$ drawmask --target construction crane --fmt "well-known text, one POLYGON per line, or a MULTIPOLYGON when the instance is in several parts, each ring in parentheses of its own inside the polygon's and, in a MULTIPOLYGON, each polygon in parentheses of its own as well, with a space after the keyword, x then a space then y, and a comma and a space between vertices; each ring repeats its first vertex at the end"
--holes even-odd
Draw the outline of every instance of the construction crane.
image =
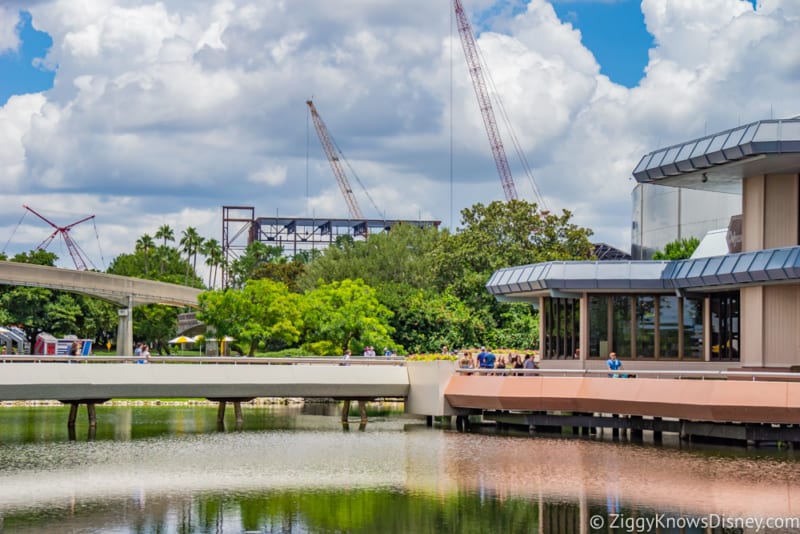
POLYGON ((87 262, 84 258, 84 255, 79 247, 69 234, 69 230, 79 224, 89 220, 94 219, 95 215, 88 216, 74 222, 65 226, 58 226, 28 206, 23 204, 23 207, 44 221, 56 230, 51 234, 36 247, 36 250, 42 250, 46 249, 58 234, 62 237, 77 270, 87 270, 87 262))
POLYGON ((334 142, 316 109, 312 101, 306 101, 309 108, 314 125, 321 143, 329 161, 339 186, 347 204, 348 209, 353 219, 364 219, 364 218, 340 161, 339 155, 334 142))
POLYGON ((462 45, 488 138, 505 196, 507 201, 518 199, 516 188, 497 124, 490 97, 482 70, 477 46, 468 17, 460 0, 453 0, 453 4, 462 45))

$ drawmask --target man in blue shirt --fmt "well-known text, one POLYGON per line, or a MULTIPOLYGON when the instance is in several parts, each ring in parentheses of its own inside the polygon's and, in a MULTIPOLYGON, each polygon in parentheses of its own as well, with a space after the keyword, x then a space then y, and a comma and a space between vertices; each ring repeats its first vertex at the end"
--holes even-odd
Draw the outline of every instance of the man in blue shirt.
MULTIPOLYGON (((622 368, 622 361, 618 360, 615 352, 611 352, 609 355, 609 358, 606 363, 609 370, 613 371, 617 371, 622 368)), ((615 373, 607 375, 610 377, 614 377, 615 378, 619 377, 619 374, 615 372, 615 373)))
POLYGON ((481 351, 477 357, 478 363, 480 368, 489 369, 493 369, 495 364, 495 355, 491 351, 487 351, 485 347, 481 347, 481 351))

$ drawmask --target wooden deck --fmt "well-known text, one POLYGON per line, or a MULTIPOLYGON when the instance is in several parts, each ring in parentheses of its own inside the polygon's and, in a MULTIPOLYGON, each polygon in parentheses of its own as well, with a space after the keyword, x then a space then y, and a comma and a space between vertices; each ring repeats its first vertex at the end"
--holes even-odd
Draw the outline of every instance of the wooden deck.
POLYGON ((494 376, 457 374, 451 378, 445 390, 445 398, 453 408, 492 410, 564 411, 676 418, 695 421, 794 424, 800 424, 800 382, 681 379, 538 376, 494 376))

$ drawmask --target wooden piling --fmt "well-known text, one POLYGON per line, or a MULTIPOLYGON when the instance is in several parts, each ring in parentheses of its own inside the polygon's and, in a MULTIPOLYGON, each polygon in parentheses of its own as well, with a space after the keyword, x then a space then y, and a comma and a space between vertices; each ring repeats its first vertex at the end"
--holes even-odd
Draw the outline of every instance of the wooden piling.
POLYGON ((220 424, 224 425, 225 413, 227 401, 223 400, 219 401, 217 416, 217 423, 220 424))
POLYGON ((341 415, 341 422, 343 423, 347 423, 348 421, 350 406, 351 401, 349 400, 344 400, 341 415))
POLYGON ((368 417, 367 412, 366 401, 362 400, 358 401, 360 416, 360 422, 363 426, 364 425, 368 422, 368 417))
POLYGON ((74 428, 75 427, 78 409, 79 404, 73 401, 70 405, 70 410, 68 418, 68 427, 74 428))
POLYGON ((235 420, 237 428, 243 426, 243 414, 241 405, 241 401, 234 401, 233 404, 234 404, 235 420))
POLYGON ((96 428, 97 424, 96 411, 94 402, 86 402, 89 424, 90 428, 96 428))

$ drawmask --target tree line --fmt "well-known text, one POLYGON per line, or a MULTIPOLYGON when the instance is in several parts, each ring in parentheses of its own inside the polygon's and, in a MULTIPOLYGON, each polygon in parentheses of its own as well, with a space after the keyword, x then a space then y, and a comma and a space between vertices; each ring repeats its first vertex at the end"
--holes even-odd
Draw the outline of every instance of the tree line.
MULTIPOLYGON (((461 224, 455 231, 401 225, 359 241, 341 235, 329 248, 286 256, 283 250, 257 241, 250 244, 241 256, 227 265, 219 241, 201 237, 195 228, 184 229, 176 243, 175 230, 164 224, 151 236, 145 233, 136 241, 134 251, 116 256, 106 272, 205 288, 199 299, 199 318, 215 329, 217 336, 229 335, 237 339, 237 349, 246 354, 284 350, 313 354, 341 354, 346 348, 358 353, 368 345, 380 350, 385 347, 402 352, 436 352, 441 348, 485 345, 535 349, 538 343, 538 323, 535 310, 530 305, 502 303, 491 297, 484 285, 498 268, 548 261, 592 258, 591 230, 574 224, 569 210, 558 214, 539 211, 536 204, 516 200, 475 205, 461 211, 461 224), (205 281, 198 275, 197 265, 200 258, 207 265, 205 281), (228 288, 217 289, 223 272, 227 275, 228 288)), ((57 335, 74 334, 103 343, 116 335, 116 307, 96 299, 40 288, 0 287, 0 324, 21 324, 32 334, 43 330, 57 335)), ((134 338, 147 341, 160 353, 169 353, 166 341, 175 334, 178 309, 151 304, 134 309, 134 338)), ((57 258, 47 251, 34 251, 11 259, 53 265, 57 258)))

